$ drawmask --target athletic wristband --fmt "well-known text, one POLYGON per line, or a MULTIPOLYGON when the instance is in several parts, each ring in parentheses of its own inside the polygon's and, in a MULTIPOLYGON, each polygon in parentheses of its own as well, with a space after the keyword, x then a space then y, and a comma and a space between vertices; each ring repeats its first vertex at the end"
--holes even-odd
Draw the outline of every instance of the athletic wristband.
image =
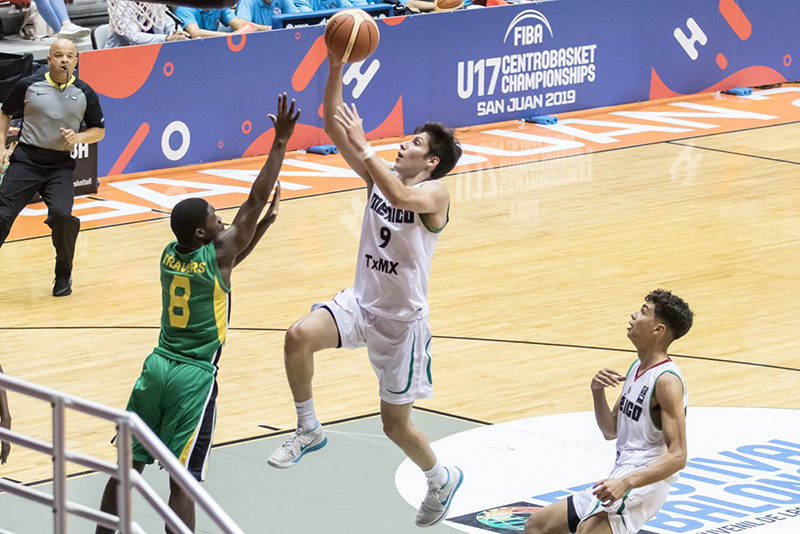
POLYGON ((366 160, 371 158, 375 156, 376 154, 373 148, 368 144, 364 150, 362 152, 362 158, 366 160))

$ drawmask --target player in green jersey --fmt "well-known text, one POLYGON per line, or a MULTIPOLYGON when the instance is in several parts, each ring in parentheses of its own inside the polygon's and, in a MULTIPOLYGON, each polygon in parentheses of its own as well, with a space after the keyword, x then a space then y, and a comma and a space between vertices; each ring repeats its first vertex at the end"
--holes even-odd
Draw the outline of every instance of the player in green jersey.
MULTIPOLYGON (((251 251, 277 216, 280 197, 279 184, 263 220, 258 220, 276 184, 288 142, 300 114, 285 93, 279 96, 277 115, 269 115, 275 126, 275 138, 267 160, 253 184, 247 200, 243 203, 230 226, 226 228, 209 203, 199 197, 180 201, 171 212, 171 227, 177 240, 168 244, 161 256, 160 267, 162 291, 161 330, 158 345, 144 363, 142 372, 135 384, 126 409, 138 414, 198 481, 204 480, 215 421, 217 387, 216 382, 217 365, 227 333, 231 272, 251 251)), ((189 528, 195 530, 195 512, 191 498, 171 478, 169 505, 189 528)), ((112 477, 105 488, 100 510, 116 515, 117 480, 112 477)), ((140 472, 155 460, 135 438, 133 448, 133 467, 140 472)), ((111 533, 109 529, 98 525, 96 533, 111 533)))

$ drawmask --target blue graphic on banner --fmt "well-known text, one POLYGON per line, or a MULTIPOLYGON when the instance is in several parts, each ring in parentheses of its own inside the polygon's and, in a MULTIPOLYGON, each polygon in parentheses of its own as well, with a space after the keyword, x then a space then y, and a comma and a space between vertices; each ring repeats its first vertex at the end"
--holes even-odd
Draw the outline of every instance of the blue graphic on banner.
MULTIPOLYGON (((608 0, 601 2, 561 0, 378 20, 382 39, 376 52, 364 62, 346 66, 344 100, 357 103, 370 139, 407 134, 424 121, 433 120, 459 127, 744 86, 774 83, 800 78, 800 68, 791 55, 800 48, 800 34, 792 26, 800 17, 800 3, 795 0, 723 0, 705 3, 694 0, 608 0)), ((107 134, 99 149, 99 175, 129 173, 268 153, 272 126, 266 114, 274 112, 277 94, 284 91, 297 100, 303 112, 290 149, 329 143, 322 128, 321 105, 327 71, 322 25, 125 49, 86 52, 81 55, 81 77, 97 90, 106 116, 107 134)))

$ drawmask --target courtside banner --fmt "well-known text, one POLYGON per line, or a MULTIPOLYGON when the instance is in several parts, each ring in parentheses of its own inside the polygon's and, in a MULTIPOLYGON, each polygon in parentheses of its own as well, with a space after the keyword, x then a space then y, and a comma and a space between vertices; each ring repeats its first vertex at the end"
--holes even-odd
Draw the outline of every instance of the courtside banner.
MULTIPOLYGON (((719 0, 700 2, 693 0, 607 0, 603 2, 559 0, 378 20, 382 41, 374 54, 362 63, 346 65, 344 99, 357 104, 369 139, 405 135, 427 120, 438 120, 457 127, 554 114, 611 105, 800 79, 800 67, 794 57, 800 49, 800 34, 790 26, 800 18, 800 3, 795 0, 719 0)), ((107 134, 99 149, 99 174, 105 176, 266 154, 275 135, 267 115, 274 112, 278 93, 285 91, 295 98, 303 112, 289 149, 328 143, 322 127, 321 106, 327 70, 322 26, 316 26, 155 45, 81 53, 80 76, 99 93, 106 118, 107 134)))

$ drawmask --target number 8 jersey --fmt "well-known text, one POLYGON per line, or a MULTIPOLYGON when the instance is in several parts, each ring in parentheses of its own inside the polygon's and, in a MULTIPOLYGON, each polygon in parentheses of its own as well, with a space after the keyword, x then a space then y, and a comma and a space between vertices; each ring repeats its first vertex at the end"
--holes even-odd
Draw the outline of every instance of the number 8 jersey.
POLYGON ((192 360, 206 362, 216 365, 226 337, 229 314, 230 291, 222 279, 217 263, 216 250, 213 242, 188 253, 177 252, 177 242, 173 241, 167 246, 162 254, 160 265, 160 276, 162 288, 162 312, 159 344, 155 351, 163 356, 181 361, 192 360))
MULTIPOLYGON (((432 256, 440 233, 444 228, 431 228, 418 213, 392 207, 377 185, 373 185, 363 218, 354 289, 355 295, 363 308, 374 315, 401 321, 413 321, 426 316, 428 312, 427 295, 432 256)), ((421 187, 421 183, 412 187, 421 187)))

